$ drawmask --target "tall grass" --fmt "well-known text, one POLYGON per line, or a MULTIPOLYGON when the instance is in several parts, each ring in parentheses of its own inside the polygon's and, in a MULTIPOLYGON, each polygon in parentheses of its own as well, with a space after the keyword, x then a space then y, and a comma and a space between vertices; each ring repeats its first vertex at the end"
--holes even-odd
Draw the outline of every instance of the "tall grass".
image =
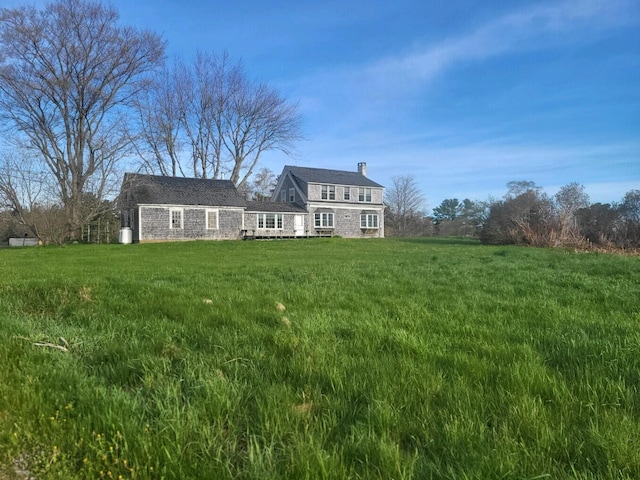
POLYGON ((0 250, 0 478, 51 478, 286 479, 397 478, 640 478, 640 262, 638 258, 528 248, 484 247, 469 241, 323 240, 302 241, 225 242, 0 250))

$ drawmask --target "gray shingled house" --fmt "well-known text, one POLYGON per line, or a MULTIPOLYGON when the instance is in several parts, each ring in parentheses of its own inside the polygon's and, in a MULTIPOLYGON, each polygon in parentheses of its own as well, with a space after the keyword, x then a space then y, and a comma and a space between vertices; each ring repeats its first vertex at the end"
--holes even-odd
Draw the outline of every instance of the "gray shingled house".
POLYGON ((384 237, 384 219, 383 186, 366 177, 366 163, 359 163, 356 172, 292 166, 285 166, 272 196, 272 201, 278 201, 300 206, 307 212, 305 228, 312 236, 325 235, 335 235, 352 238, 384 237))
POLYGON ((366 178, 364 164, 359 164, 359 172, 353 172, 288 166, 284 168, 271 200, 267 202, 245 201, 231 181, 158 176, 126 173, 120 195, 121 228, 129 231, 133 242, 221 239, 304 237, 313 236, 382 237, 384 229, 382 194, 384 187, 366 178))
POLYGON ((133 242, 202 239, 241 239, 246 203, 231 181, 158 176, 126 173, 120 194, 121 226, 131 228, 133 242))

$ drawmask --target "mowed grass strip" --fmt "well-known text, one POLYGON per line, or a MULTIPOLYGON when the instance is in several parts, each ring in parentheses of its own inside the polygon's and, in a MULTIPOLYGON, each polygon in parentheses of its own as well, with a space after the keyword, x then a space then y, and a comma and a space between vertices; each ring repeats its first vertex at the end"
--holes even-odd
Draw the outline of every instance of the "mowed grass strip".
POLYGON ((537 249, 482 246, 471 241, 434 239, 405 241, 326 239, 266 242, 199 242, 174 244, 78 246, 0 251, 0 479, 40 478, 297 479, 549 478, 640 479, 640 260, 634 257, 537 249))

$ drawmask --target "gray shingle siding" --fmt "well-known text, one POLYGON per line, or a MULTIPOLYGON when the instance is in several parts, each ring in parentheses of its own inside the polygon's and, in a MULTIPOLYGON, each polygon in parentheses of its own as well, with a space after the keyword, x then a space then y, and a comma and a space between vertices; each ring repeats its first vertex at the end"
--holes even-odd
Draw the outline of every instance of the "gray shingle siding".
POLYGON ((311 202, 315 202, 320 201, 328 203, 337 203, 368 204, 383 205, 383 189, 375 187, 363 187, 349 186, 335 185, 335 200, 322 199, 322 186, 331 184, 309 184, 308 189, 308 200, 311 202), (371 190, 371 202, 361 202, 359 199, 359 188, 366 188, 371 190), (344 200, 344 190, 349 188, 350 196, 349 200, 344 200))
POLYGON ((267 237, 315 236, 328 234, 354 238, 383 237, 384 233, 383 187, 360 173, 334 170, 287 166, 282 172, 279 183, 270 202, 254 202, 244 200, 231 181, 130 174, 126 174, 120 195, 121 221, 123 227, 132 227, 134 242, 191 240, 200 239, 235 239, 244 238, 245 234, 267 237), (282 215, 282 228, 258 229, 258 217, 260 215, 282 215), (333 212, 333 226, 315 228, 315 211, 333 212), (364 212, 378 215, 378 228, 361 229, 360 216, 364 212), (182 221, 178 229, 171 226, 171 212, 174 208, 182 213, 182 221), (322 199, 322 185, 332 185, 335 189, 335 199, 322 199), (207 210, 215 210, 217 214, 217 228, 207 228, 207 210), (359 188, 371 189, 371 201, 360 202, 359 188), (296 218, 304 218, 304 227, 296 229, 296 218), (295 188, 295 201, 291 202, 289 191, 295 188), (281 192, 285 192, 285 202, 281 201, 281 192), (349 191, 349 198, 344 198, 345 189, 349 191))
POLYGON ((193 207, 139 206, 140 229, 138 241, 171 241, 205 239, 237 239, 242 238, 242 231, 243 211, 239 209, 209 208, 209 210, 218 210, 218 229, 206 229, 206 213, 208 208, 201 208, 193 207), (180 209, 183 213, 183 228, 170 228, 170 213, 172 209, 180 209))
POLYGON ((262 213, 254 212, 245 212, 244 217, 246 231, 249 236, 274 237, 292 237, 296 234, 294 229, 295 215, 307 215, 304 211, 303 212, 293 213, 279 213, 282 217, 282 229, 275 228, 271 229, 265 228, 258 228, 258 216, 262 213))
POLYGON ((330 231, 332 235, 350 238, 382 238, 384 235, 384 227, 383 208, 373 208, 369 206, 357 208, 335 208, 330 206, 320 205, 309 208, 309 223, 311 231, 310 235, 313 236, 330 231), (334 225, 333 229, 321 227, 316 229, 315 224, 315 212, 329 212, 333 213, 334 219, 334 225), (378 215, 378 229, 364 229, 360 227, 360 215, 365 212, 370 213, 374 213, 378 215))
POLYGON ((308 236, 329 235, 327 234, 352 238, 384 237, 384 210, 383 195, 384 187, 358 172, 353 172, 290 166, 286 166, 281 176, 282 180, 274 193, 273 200, 279 200, 281 191, 289 189, 291 183, 297 185, 304 193, 306 200, 305 207, 309 212, 306 219, 306 227, 308 236), (315 212, 333 213, 333 227, 315 227, 315 212), (366 213, 378 215, 378 228, 361 228, 360 217, 361 213, 366 213), (335 198, 322 198, 322 191, 324 185, 334 187, 335 198), (360 189, 366 189, 370 191, 371 197, 369 201, 360 201, 360 189), (344 195, 345 191, 350 192, 347 199, 344 195))
POLYGON ((299 180, 297 181, 293 179, 288 175, 286 175, 283 181, 280 189, 275 192, 271 200, 275 202, 282 202, 281 192, 285 191, 285 202, 290 203, 289 191, 292 187, 295 191, 295 200, 293 203, 300 206, 304 205, 304 200, 301 195, 301 192, 306 192, 307 187, 307 183, 299 180))

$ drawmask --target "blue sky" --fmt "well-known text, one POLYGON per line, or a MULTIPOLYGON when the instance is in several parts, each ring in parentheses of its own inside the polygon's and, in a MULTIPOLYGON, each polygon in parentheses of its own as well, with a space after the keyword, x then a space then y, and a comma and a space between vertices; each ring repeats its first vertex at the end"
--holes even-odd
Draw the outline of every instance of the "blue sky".
POLYGON ((228 51, 234 59, 242 59, 250 76, 274 85, 289 100, 299 102, 305 137, 294 160, 278 153, 264 156, 263 164, 278 173, 284 164, 355 170, 357 162, 367 161, 369 177, 388 187, 394 175, 414 175, 431 209, 447 198, 483 199, 502 196, 510 180, 532 180, 553 195, 559 187, 575 181, 584 185, 593 202, 618 202, 626 191, 640 187, 640 2, 634 0, 447 1, 407 0, 335 1, 236 0, 232 2, 157 0, 113 0, 124 23, 157 31, 168 41, 169 55, 193 56, 196 51, 228 51))

